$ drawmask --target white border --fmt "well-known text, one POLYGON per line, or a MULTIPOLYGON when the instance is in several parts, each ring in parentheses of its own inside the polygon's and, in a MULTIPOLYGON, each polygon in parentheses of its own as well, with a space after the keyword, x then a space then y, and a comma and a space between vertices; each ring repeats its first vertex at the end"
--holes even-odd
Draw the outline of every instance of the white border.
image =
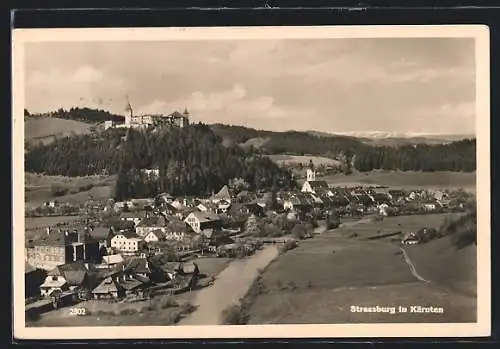
POLYGON ((13 276, 14 337, 18 339, 116 339, 233 338, 312 338, 407 337, 477 337, 490 335, 491 296, 490 291, 490 145, 489 27, 481 25, 446 25, 442 26, 331 26, 309 27, 221 27, 199 28, 130 28, 108 29, 21 29, 13 31, 12 49, 13 55, 13 138, 13 276), (283 325, 207 326, 73 327, 55 327, 35 328, 25 327, 24 304, 24 157, 24 44, 29 42, 126 41, 259 39, 314 38, 382 38, 451 37, 463 37, 476 38, 476 108, 477 166, 478 238, 477 248, 478 288, 477 308, 479 322, 468 324, 443 323, 437 324, 334 324, 283 325))

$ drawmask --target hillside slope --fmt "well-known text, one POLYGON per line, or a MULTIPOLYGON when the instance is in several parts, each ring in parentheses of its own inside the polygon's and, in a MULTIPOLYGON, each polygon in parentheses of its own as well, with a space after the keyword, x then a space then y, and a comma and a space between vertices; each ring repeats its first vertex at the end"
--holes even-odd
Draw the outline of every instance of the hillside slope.
POLYGON ((62 119, 58 118, 42 117, 39 118, 31 117, 25 119, 24 127, 25 139, 26 140, 31 143, 35 142, 36 143, 41 142, 44 144, 50 143, 56 137, 68 136, 72 134, 85 134, 89 133, 92 126, 92 124, 79 121, 62 119))

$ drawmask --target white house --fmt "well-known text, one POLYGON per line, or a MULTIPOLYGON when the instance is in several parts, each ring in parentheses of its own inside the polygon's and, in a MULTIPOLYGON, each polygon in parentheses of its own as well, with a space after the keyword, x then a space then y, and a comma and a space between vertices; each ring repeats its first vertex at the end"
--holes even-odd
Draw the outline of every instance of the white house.
POLYGON ((383 216, 387 216, 388 214, 387 210, 389 207, 389 205, 384 203, 379 205, 377 207, 379 215, 383 216))
POLYGON ((116 235, 111 239, 111 247, 117 251, 128 253, 137 253, 142 246, 143 240, 141 239, 134 233, 123 232, 116 235))
POLYGON ((163 214, 156 214, 158 215, 153 215, 145 218, 139 222, 136 226, 136 234, 140 237, 144 237, 151 232, 159 229, 165 233, 165 228, 167 221, 163 214))
POLYGON ((185 218, 184 222, 190 226, 193 230, 198 233, 205 229, 215 228, 220 226, 221 220, 219 216, 208 212, 200 212, 196 211, 191 213, 185 218))
POLYGON ((51 275, 47 276, 44 282, 40 287, 40 291, 42 296, 49 296, 52 292, 57 291, 63 292, 69 289, 69 286, 64 276, 60 275, 51 275))

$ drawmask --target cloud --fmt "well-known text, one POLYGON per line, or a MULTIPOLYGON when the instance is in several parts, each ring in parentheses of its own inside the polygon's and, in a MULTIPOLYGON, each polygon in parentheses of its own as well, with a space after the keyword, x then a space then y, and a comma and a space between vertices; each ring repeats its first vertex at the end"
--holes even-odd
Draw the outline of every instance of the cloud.
POLYGON ((124 98, 125 94, 125 80, 119 77, 110 74, 89 65, 81 65, 74 69, 67 69, 55 68, 44 70, 35 70, 28 74, 26 78, 26 104, 28 109, 33 112, 45 112, 61 108, 69 108, 78 106, 82 107, 101 108, 105 108, 113 111, 112 99, 124 98))
POLYGON ((77 83, 89 83, 98 82, 102 80, 104 76, 102 75, 104 74, 93 67, 88 65, 86 65, 77 69, 72 75, 70 79, 72 82, 77 83))
POLYGON ((175 110, 182 110, 186 107, 191 111, 194 116, 206 121, 217 122, 226 122, 229 120, 255 119, 270 118, 274 119, 286 117, 287 113, 284 108, 275 104, 275 99, 271 96, 267 96, 249 97, 245 88, 240 84, 235 84, 232 89, 226 90, 222 90, 206 93, 199 91, 193 93, 187 97, 172 101, 164 101, 156 99, 149 104, 138 108, 137 112, 148 114, 169 113, 175 110))

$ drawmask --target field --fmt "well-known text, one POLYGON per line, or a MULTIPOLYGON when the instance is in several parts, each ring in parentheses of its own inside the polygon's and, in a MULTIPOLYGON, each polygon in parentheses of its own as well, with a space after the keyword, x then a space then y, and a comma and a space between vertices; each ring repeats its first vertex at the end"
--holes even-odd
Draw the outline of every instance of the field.
MULTIPOLYGON (((476 263, 472 260, 474 252, 462 253, 453 249, 447 237, 414 248, 412 256, 420 253, 422 257, 413 261, 418 271, 421 265, 423 273, 428 269, 427 276, 433 283, 420 282, 411 272, 398 245, 382 240, 362 240, 362 236, 374 236, 378 230, 387 230, 405 227, 438 227, 446 219, 444 215, 430 215, 388 218, 381 222, 367 222, 358 226, 353 224, 339 230, 328 231, 310 240, 303 241, 298 248, 289 251, 274 261, 262 275, 263 290, 254 300, 249 308, 249 324, 332 323, 409 322, 475 322, 475 297, 449 286, 454 282, 446 280, 459 272, 445 272, 458 266, 471 270, 476 263), (371 313, 352 313, 349 306, 366 306, 438 306, 444 308, 444 314, 418 313, 407 314, 371 313), (450 249, 446 257, 436 256, 436 250, 443 250, 444 246, 450 249), (361 233, 355 238, 346 238, 354 232, 361 233)), ((471 284, 475 282, 475 276, 465 272, 461 275, 471 284)))
POLYGON ((286 165, 297 164, 301 163, 307 165, 311 159, 314 165, 315 166, 325 165, 330 166, 334 166, 340 164, 337 160, 324 157, 316 156, 306 156, 284 155, 267 155, 272 161, 280 165, 286 165))
POLYGON ((87 123, 72 120, 68 120, 56 118, 50 118, 29 118, 25 120, 24 127, 25 139, 30 142, 41 142, 45 144, 49 143, 54 140, 54 136, 67 136, 73 134, 84 134, 89 132, 92 125, 87 123))
POLYGON ((54 216, 52 217, 25 217, 25 240, 35 239, 46 233, 45 229, 48 227, 53 227, 59 223, 69 223, 84 219, 80 216, 54 216))
POLYGON ((84 203, 88 198, 89 194, 93 196, 95 200, 104 200, 108 198, 112 195, 117 176, 99 176, 77 177, 51 176, 41 175, 37 175, 29 173, 25 173, 25 200, 27 204, 35 206, 39 205, 45 201, 56 199, 62 202, 67 202, 73 204, 77 204, 84 203))
POLYGON ((476 183, 476 173, 452 172, 418 172, 372 171, 372 172, 347 175, 328 176, 321 178, 331 185, 342 186, 347 186, 358 185, 365 186, 372 185, 389 186, 393 189, 402 188, 410 189, 417 188, 445 188, 453 189, 460 188, 470 191, 475 191, 476 183))

